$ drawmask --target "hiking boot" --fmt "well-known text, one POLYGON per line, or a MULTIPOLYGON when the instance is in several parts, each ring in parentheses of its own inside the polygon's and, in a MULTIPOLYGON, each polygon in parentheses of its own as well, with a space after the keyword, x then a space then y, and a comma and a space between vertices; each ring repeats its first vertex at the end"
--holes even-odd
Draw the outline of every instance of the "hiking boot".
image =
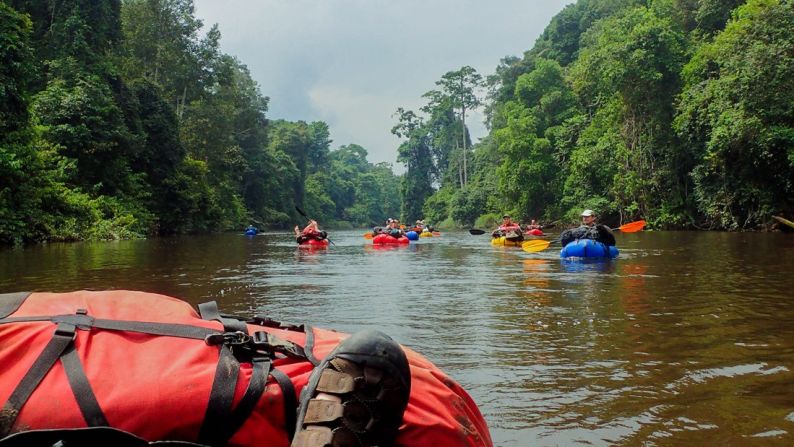
POLYGON ((406 356, 399 344, 386 335, 377 331, 368 330, 359 332, 344 340, 313 370, 308 383, 301 393, 296 432, 291 447, 352 447, 391 446, 395 441, 409 397, 410 387, 410 371, 406 356))

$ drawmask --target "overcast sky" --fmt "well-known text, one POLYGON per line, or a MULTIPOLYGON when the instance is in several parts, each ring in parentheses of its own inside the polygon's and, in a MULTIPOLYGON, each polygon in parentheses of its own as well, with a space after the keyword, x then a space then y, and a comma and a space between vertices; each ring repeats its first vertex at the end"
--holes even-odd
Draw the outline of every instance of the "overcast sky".
MULTIPOLYGON (((331 129, 332 149, 353 142, 367 149, 369 162, 395 162, 395 170, 402 173, 402 166, 395 161, 400 141, 389 131, 396 121, 392 115, 399 106, 417 111, 425 103, 420 96, 433 88, 444 73, 470 64, 483 76, 493 73, 501 58, 508 55, 520 56, 530 48, 554 15, 574 0, 195 0, 196 14, 207 27, 216 23, 220 26, 222 51, 238 57, 249 68, 263 95, 271 97, 268 118, 327 122, 331 129)), ((466 121, 475 140, 486 135, 481 115, 476 114, 466 121)))

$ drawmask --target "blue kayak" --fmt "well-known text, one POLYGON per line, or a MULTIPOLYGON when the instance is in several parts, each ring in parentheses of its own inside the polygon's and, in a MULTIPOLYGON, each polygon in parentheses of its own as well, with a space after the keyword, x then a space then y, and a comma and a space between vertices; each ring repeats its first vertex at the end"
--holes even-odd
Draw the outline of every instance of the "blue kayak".
POLYGON ((615 246, 608 246, 600 242, 590 239, 578 239, 566 245, 560 250, 560 258, 570 258, 574 257, 579 258, 614 258, 618 256, 619 252, 615 246))

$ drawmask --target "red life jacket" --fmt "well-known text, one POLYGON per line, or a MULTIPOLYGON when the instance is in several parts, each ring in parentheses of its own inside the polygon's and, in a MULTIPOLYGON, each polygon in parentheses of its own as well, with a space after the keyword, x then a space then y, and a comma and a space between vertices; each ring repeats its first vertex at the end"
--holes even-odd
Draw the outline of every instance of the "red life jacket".
MULTIPOLYGON (((220 314, 214 302, 199 305, 200 315, 183 301, 157 294, 127 291, 81 292, 0 294, 0 402, 4 403, 0 423, 0 435, 28 430, 107 426, 127 431, 147 440, 181 440, 210 445, 256 446, 288 446, 295 426, 297 399, 312 370, 346 335, 313 327, 282 324, 261 316, 245 320, 220 314)), ((436 446, 443 445, 492 446, 486 423, 468 393, 422 356, 405 348, 411 369, 411 394, 396 443, 407 446, 436 446)))

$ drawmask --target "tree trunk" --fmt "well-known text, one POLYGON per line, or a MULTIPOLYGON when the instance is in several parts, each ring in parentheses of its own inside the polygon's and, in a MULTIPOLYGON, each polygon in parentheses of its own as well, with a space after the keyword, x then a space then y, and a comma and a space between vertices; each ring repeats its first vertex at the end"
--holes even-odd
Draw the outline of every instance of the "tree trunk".
POLYGON ((462 146, 463 152, 463 181, 462 186, 466 186, 468 181, 467 164, 467 158, 466 137, 465 114, 465 106, 462 106, 461 123, 462 121, 462 142, 463 142, 462 146))

